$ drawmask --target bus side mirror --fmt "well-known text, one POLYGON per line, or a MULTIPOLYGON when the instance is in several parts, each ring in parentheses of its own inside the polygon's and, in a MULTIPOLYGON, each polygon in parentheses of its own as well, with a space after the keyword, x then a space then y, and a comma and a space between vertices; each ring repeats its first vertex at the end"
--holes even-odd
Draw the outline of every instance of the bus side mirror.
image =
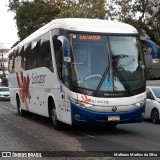
POLYGON ((157 59, 159 58, 158 49, 157 45, 152 41, 148 39, 141 39, 141 43, 144 44, 145 44, 149 47, 150 47, 152 51, 151 50, 152 58, 152 63, 158 63, 159 60, 157 59))
POLYGON ((62 42, 63 53, 64 57, 64 61, 67 62, 71 62, 71 54, 69 41, 67 37, 63 36, 58 36, 58 38, 56 38, 62 42))

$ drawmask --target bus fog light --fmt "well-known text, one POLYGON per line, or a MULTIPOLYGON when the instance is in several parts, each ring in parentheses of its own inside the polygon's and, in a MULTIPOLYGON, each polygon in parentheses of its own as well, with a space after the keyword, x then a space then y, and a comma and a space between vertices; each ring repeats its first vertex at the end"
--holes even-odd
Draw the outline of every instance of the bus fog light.
POLYGON ((75 120, 80 120, 80 115, 75 115, 75 120))

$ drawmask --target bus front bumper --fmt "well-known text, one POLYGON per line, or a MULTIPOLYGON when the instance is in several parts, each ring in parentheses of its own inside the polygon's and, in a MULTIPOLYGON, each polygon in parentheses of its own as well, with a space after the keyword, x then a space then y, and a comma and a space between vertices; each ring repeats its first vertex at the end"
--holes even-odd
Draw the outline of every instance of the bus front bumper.
POLYGON ((75 104, 71 103, 71 107, 72 121, 72 125, 106 125, 115 124, 132 123, 139 123, 143 121, 143 118, 145 109, 145 105, 136 108, 136 109, 124 112, 97 112, 86 109, 85 108, 77 107, 75 104))

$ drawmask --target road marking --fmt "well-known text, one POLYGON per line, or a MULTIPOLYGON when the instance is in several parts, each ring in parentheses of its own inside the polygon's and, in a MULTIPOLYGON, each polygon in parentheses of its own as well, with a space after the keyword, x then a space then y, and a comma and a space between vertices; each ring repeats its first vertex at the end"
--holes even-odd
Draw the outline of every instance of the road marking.
POLYGON ((0 105, 0 107, 2 107, 8 109, 12 111, 17 112, 17 110, 10 108, 6 106, 0 105))
POLYGON ((8 107, 1 105, 0 106, 4 108, 8 108, 8 107))

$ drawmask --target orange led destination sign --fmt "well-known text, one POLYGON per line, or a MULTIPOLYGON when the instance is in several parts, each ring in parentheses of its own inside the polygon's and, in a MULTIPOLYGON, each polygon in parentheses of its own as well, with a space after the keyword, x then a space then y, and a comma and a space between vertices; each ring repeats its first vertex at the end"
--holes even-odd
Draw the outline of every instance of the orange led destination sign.
POLYGON ((93 40, 97 41, 101 40, 101 36, 93 35, 80 35, 79 38, 81 40, 93 40))

